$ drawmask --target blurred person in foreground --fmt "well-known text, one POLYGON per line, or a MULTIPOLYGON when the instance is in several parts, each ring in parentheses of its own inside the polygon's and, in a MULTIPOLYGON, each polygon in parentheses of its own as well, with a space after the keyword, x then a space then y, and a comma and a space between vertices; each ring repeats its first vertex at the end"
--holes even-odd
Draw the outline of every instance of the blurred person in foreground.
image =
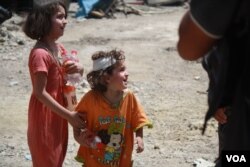
POLYGON ((186 12, 180 23, 179 30, 179 40, 177 46, 179 54, 183 59, 193 61, 202 58, 202 65, 207 72, 209 77, 208 100, 208 110, 206 115, 203 130, 204 134, 206 126, 208 120, 213 117, 218 121, 219 125, 218 133, 219 135, 219 156, 216 162, 216 167, 221 167, 222 151, 237 151, 250 150, 250 90, 249 86, 250 80, 250 65, 249 46, 250 46, 249 9, 250 5, 248 0, 230 0, 226 1, 218 0, 192 0, 190 3, 190 10, 186 12))

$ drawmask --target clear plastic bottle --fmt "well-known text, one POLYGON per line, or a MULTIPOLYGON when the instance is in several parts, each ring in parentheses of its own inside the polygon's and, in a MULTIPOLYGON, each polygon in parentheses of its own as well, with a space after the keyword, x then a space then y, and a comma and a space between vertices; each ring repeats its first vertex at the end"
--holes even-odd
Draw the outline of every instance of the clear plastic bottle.
MULTIPOLYGON (((76 91, 75 93, 77 84, 79 84, 82 78, 80 73, 70 74, 66 74, 64 71, 64 78, 66 81, 67 82, 63 89, 64 97, 67 110, 68 108, 71 112, 72 111, 75 109, 77 102, 76 91)), ((77 51, 73 50, 72 49, 71 54, 67 54, 67 52, 64 52, 62 55, 63 64, 69 61, 79 62, 78 58, 77 57, 77 51)))
POLYGON ((71 111, 73 111, 75 108, 77 104, 77 100, 76 96, 75 87, 70 85, 65 85, 63 88, 63 90, 66 108, 71 111))
POLYGON ((81 129, 81 132, 84 137, 85 142, 87 147, 89 147, 93 149, 101 149, 103 146, 101 138, 88 129, 86 127, 85 129, 81 129))
MULTIPOLYGON (((82 78, 81 74, 79 73, 76 73, 72 74, 64 74, 65 80, 67 81, 66 85, 76 86, 81 82, 82 78)), ((79 62, 79 59, 77 57, 77 52, 76 50, 72 50, 71 53, 72 54, 68 54, 66 53, 62 55, 63 63, 64 64, 69 61, 78 62, 79 62)))
POLYGON ((101 142, 102 144, 101 138, 97 136, 95 136, 91 142, 90 145, 91 148, 96 149, 100 148, 101 146, 101 142))

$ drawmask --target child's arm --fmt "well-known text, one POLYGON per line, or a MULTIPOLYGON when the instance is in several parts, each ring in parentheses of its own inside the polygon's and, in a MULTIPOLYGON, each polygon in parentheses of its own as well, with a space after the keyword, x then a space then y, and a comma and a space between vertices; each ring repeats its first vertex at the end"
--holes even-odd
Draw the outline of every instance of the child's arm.
POLYGON ((225 124, 227 121, 227 117, 225 113, 226 109, 225 107, 221 107, 223 108, 218 108, 214 115, 214 118, 221 124, 225 124))
POLYGON ((143 128, 142 127, 140 128, 136 131, 136 137, 135 142, 137 146, 136 151, 138 153, 140 153, 144 151, 144 147, 143 136, 143 128))
POLYGON ((83 113, 73 112, 68 110, 61 105, 53 98, 51 96, 46 90, 47 78, 46 74, 43 72, 37 72, 34 76, 34 80, 33 91, 34 95, 44 104, 54 112, 60 116, 65 119, 74 127, 79 129, 84 128, 85 128, 85 121, 83 120, 85 116, 83 113))
POLYGON ((81 130, 77 128, 74 128, 73 126, 73 135, 75 140, 79 143, 79 138, 81 130))

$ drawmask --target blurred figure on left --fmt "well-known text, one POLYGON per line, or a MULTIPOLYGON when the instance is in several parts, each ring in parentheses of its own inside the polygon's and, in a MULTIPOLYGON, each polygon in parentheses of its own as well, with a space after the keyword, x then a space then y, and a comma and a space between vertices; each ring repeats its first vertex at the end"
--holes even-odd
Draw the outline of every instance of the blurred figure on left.
POLYGON ((0 5, 0 25, 5 21, 11 18, 12 16, 12 12, 4 7, 0 5))

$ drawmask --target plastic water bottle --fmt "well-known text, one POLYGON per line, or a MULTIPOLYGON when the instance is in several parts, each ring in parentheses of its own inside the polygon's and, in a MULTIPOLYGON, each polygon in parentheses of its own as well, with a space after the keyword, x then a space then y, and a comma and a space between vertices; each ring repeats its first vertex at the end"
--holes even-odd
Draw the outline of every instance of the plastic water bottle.
POLYGON ((73 111, 75 108, 77 104, 77 100, 76 93, 75 89, 77 89, 73 86, 69 85, 65 85, 63 88, 64 98, 65 104, 67 109, 71 111, 73 111))
POLYGON ((96 135, 90 143, 90 147, 94 149, 100 148, 101 146, 102 141, 101 141, 100 137, 97 136, 96 135))
MULTIPOLYGON (((68 110, 73 111, 75 108, 77 104, 76 89, 76 85, 80 83, 81 79, 82 78, 80 73, 70 74, 68 74, 64 73, 64 78, 67 82, 63 89, 64 96, 66 107, 68 110)), ((62 54, 62 56, 63 64, 69 61, 79 62, 78 58, 77 57, 77 51, 73 50, 69 56, 66 51, 62 54)))
POLYGON ((93 149, 99 149, 103 148, 103 145, 100 137, 95 134, 91 131, 89 129, 85 128, 86 129, 81 129, 81 132, 84 137, 85 142, 87 147, 89 147, 93 149))
MULTIPOLYGON (((76 86, 77 85, 81 82, 82 77, 80 73, 76 73, 72 74, 64 74, 65 80, 67 81, 66 85, 76 86)), ((63 64, 64 64, 69 61, 78 62, 79 62, 79 59, 77 57, 77 52, 76 50, 72 50, 71 53, 72 54, 68 54, 66 53, 62 55, 63 60, 63 64)))

